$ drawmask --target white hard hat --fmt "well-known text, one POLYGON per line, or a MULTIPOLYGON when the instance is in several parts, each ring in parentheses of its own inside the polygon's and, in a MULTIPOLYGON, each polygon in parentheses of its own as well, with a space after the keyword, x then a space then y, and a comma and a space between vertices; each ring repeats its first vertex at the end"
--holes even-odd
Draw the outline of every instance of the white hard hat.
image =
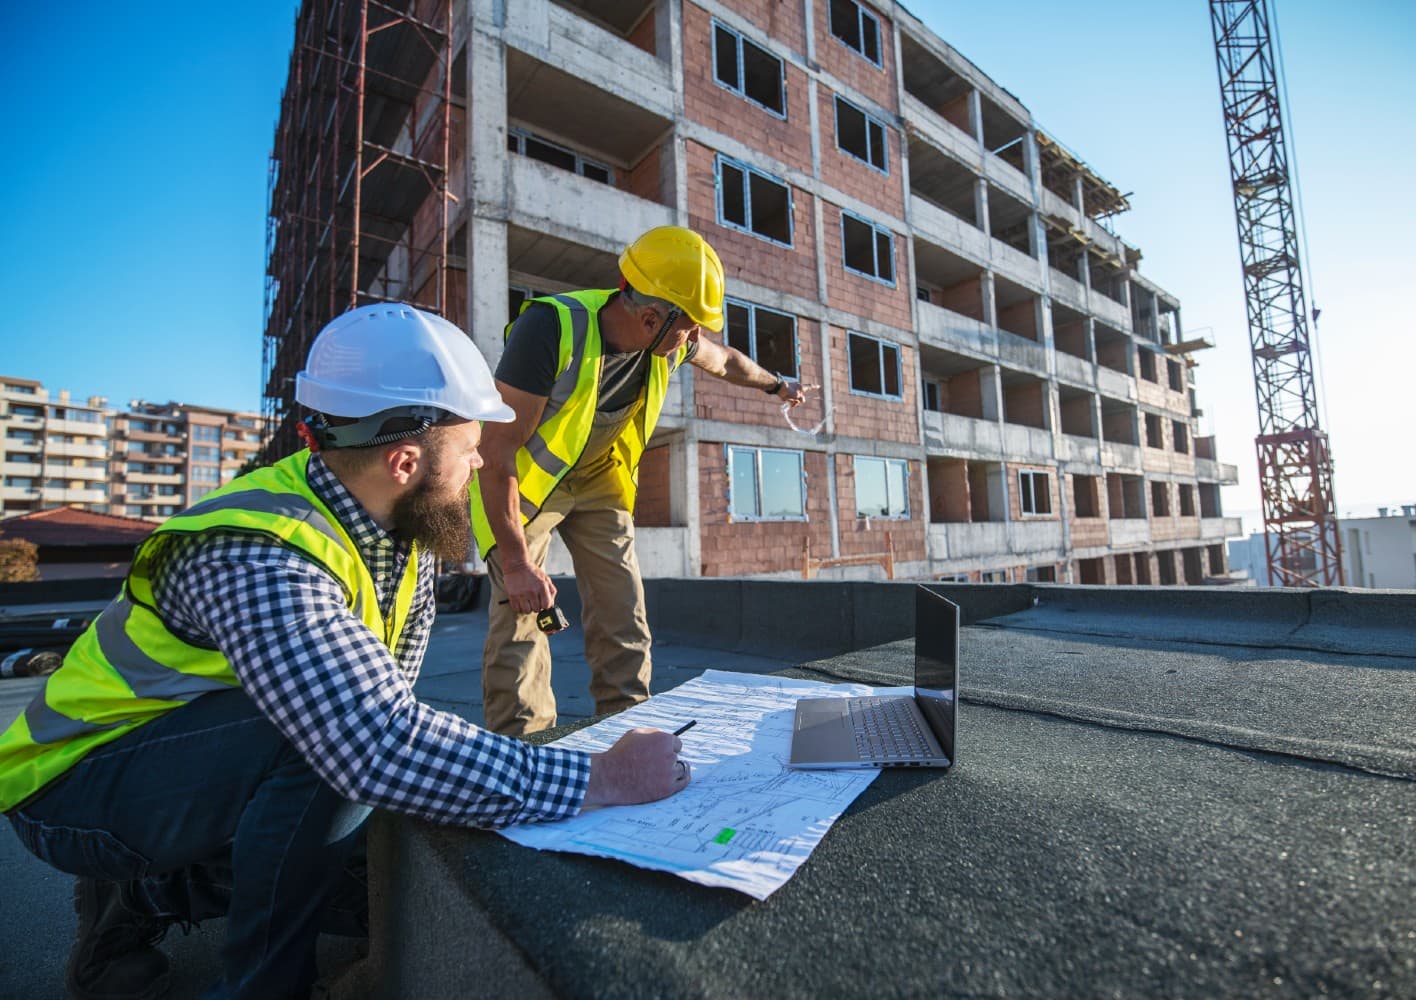
POLYGON ((516 414, 500 397, 485 359, 470 338, 455 325, 438 316, 402 303, 375 303, 346 312, 326 325, 314 340, 305 369, 296 376, 295 399, 302 404, 326 416, 357 418, 408 408, 423 412, 436 409, 462 418, 496 422, 511 422, 516 414))

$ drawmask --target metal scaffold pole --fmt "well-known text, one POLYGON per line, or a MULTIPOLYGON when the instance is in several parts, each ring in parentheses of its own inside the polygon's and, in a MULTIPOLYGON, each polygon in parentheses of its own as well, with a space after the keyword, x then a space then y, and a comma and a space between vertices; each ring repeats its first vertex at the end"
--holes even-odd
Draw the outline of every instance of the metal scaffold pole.
POLYGON ((1231 173, 1259 415, 1259 432, 1256 442, 1270 581, 1279 586, 1341 586, 1343 578, 1330 449, 1320 421, 1290 169, 1268 0, 1211 0, 1210 7, 1231 173))

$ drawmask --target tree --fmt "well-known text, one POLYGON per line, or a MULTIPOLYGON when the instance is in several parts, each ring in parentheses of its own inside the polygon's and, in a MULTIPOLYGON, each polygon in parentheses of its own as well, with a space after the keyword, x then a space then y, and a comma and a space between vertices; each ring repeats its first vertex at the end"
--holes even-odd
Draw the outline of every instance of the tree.
POLYGON ((27 582, 37 580, 39 576, 37 565, 38 559, 38 547, 25 539, 0 539, 0 582, 27 582))

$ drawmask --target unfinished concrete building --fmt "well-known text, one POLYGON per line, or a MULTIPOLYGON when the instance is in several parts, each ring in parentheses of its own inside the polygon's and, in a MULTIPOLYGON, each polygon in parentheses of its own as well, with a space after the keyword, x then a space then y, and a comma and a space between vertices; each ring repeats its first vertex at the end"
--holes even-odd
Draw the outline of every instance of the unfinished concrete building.
POLYGON ((1034 122, 1027 109, 900 5, 839 0, 628 0, 393 0, 307 0, 300 12, 272 165, 266 407, 275 455, 294 448, 292 380, 317 329, 338 311, 379 298, 418 301, 463 325, 494 362, 505 324, 527 295, 617 283, 616 253, 646 228, 675 223, 701 230, 721 253, 729 278, 727 341, 772 369, 822 387, 786 421, 774 401, 688 369, 673 380, 662 422, 640 469, 639 546, 646 575, 878 574, 977 581, 1052 580, 1085 583, 1198 583, 1226 574, 1224 539, 1240 529, 1220 508, 1220 485, 1235 481, 1234 467, 1217 463, 1213 438, 1197 436, 1193 352, 1205 344, 1184 337, 1178 300, 1136 270, 1141 256, 1109 227, 1127 199, 1034 122))

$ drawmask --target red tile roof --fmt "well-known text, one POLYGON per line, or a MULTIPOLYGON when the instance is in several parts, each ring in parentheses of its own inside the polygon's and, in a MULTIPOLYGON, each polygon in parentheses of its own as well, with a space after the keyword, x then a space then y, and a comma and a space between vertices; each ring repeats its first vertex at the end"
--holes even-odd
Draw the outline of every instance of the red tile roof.
POLYGON ((0 520, 0 538, 28 540, 41 548, 52 547, 76 548, 81 547, 137 545, 147 538, 156 527, 155 523, 122 516, 97 513, 70 506, 28 513, 0 520))

